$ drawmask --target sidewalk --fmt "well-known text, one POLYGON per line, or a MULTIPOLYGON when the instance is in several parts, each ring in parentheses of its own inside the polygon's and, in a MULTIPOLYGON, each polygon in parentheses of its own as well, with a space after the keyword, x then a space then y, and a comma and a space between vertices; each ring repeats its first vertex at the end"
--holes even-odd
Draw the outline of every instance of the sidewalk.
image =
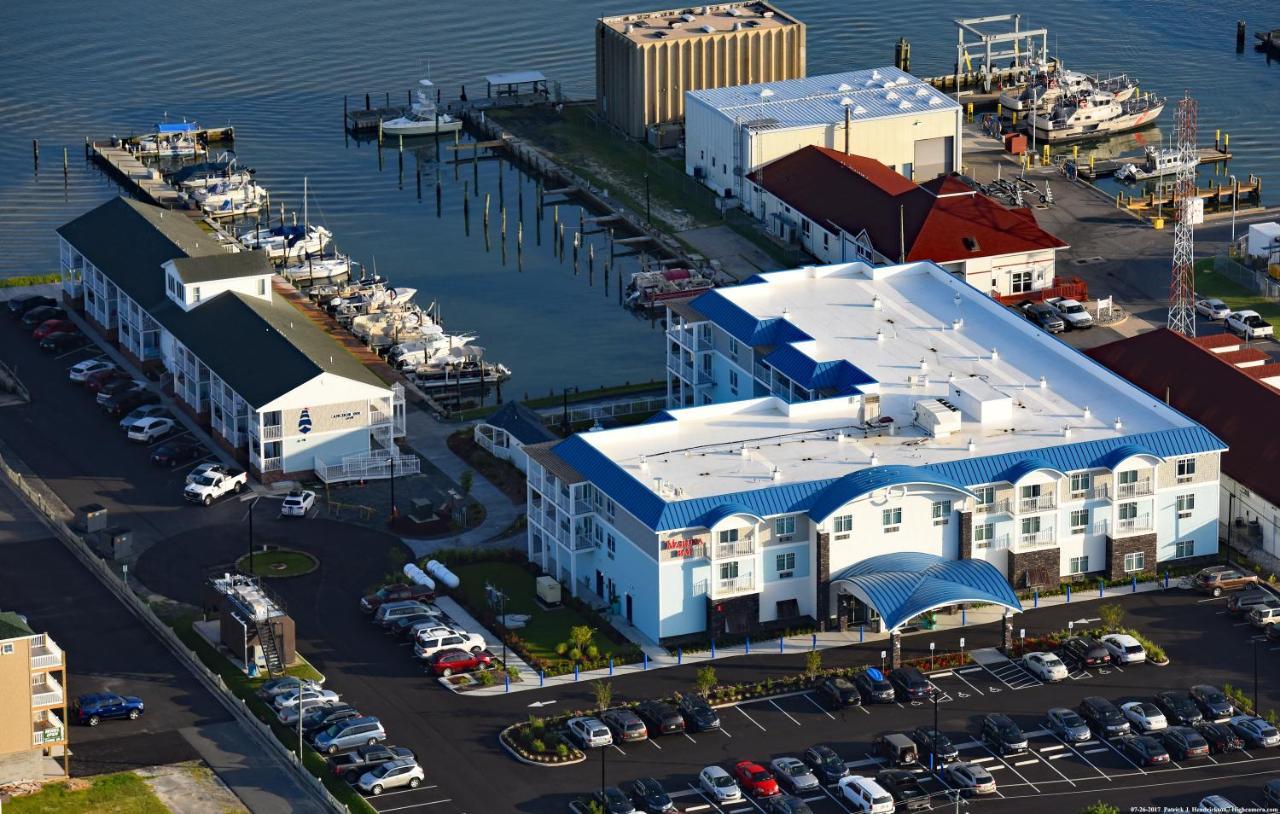
MULTIPOLYGON (((468 632, 480 634, 484 637, 487 649, 496 656, 500 656, 503 646, 501 639, 485 627, 454 600, 448 597, 440 596, 435 601, 436 605, 468 632)), ((519 657, 513 649, 507 647, 507 665, 517 667, 525 681, 537 675, 536 671, 519 657)))
MULTIPOLYGON (((673 654, 659 648, 660 653, 652 653, 653 648, 644 647, 648 661, 584 672, 513 684, 508 688, 500 685, 469 691, 468 696, 497 695, 629 675, 646 671, 700 663, 750 654, 793 654, 815 650, 823 650, 865 643, 889 640, 889 634, 854 628, 846 632, 833 631, 754 641, 716 649, 714 653, 707 651, 685 654, 678 652, 673 654)), ((1135 591, 1131 585, 1105 589, 1100 597, 1096 584, 1091 588, 1083 586, 1071 594, 1040 598, 1024 605, 1024 613, 1070 604, 1088 605, 1092 601, 1154 591, 1165 590, 1163 580, 1137 584, 1135 591)), ((1001 606, 989 605, 954 614, 938 614, 936 627, 920 632, 934 635, 999 622, 1005 614, 1001 606)), ((1089 610, 1083 610, 1077 624, 1096 622, 1101 619, 1086 616, 1089 610)), ((1178 587, 1177 581, 1170 580, 1170 588, 1178 587)), ((908 633, 908 637, 921 633, 908 633)))

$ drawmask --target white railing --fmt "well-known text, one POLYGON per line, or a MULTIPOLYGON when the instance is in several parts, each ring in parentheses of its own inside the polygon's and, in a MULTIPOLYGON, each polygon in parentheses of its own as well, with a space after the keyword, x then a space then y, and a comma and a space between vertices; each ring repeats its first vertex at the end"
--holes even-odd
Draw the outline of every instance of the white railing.
POLYGON ((40 746, 50 743, 56 743, 65 740, 65 729, 63 723, 53 711, 45 711, 45 718, 33 722, 33 736, 32 740, 33 746, 40 746))
POLYGON ((755 587, 754 573, 731 578, 718 579, 713 583, 716 589, 716 596, 721 597, 754 591, 755 587))
POLYGON ((43 674, 40 682, 32 684, 32 706, 37 707, 63 704, 64 696, 63 689, 59 682, 51 675, 43 674))
POLYGON ((1105 485, 1095 486, 1086 493, 1085 498, 1096 500, 1100 499, 1107 500, 1111 499, 1111 490, 1110 485, 1105 485))
POLYGON ((61 666, 63 662, 63 652, 55 643, 44 634, 40 634, 33 639, 31 643, 30 657, 32 669, 47 669, 61 666))
POLYGON ((754 541, 750 540, 743 540, 733 543, 717 543, 715 546, 715 559, 722 559, 749 556, 755 554, 755 548, 754 541))
MULTIPOLYGON (((325 463, 321 458, 315 458, 315 472, 322 481, 328 483, 346 481, 391 478, 393 468, 395 477, 419 474, 422 461, 415 455, 405 455, 383 451, 377 451, 347 456, 338 464, 325 463)), ((263 471, 267 471, 264 465, 263 471)))
POLYGON ((1118 484, 1116 489, 1117 497, 1122 499, 1140 496, 1149 495, 1153 493, 1152 481, 1149 478, 1131 483, 1124 483, 1118 484))
POLYGON ((1019 511, 1024 513, 1031 512, 1047 511, 1055 508, 1056 504, 1055 496, 1049 495, 1041 495, 1036 497, 1024 497, 1019 500, 1019 511))
POLYGON ((990 503, 975 505, 975 512, 980 514, 999 513, 1010 513, 1011 509, 1011 500, 1005 497, 1004 499, 996 500, 990 503))
POLYGON ((282 457, 274 457, 270 458, 264 458, 260 459, 260 471, 264 473, 276 471, 281 471, 283 467, 283 461, 282 457))
POLYGON ((974 541, 973 546, 973 550, 1001 549, 1005 549, 1009 547, 1010 543, 1010 535, 1004 534, 995 537, 989 540, 974 541))
POLYGON ((282 425, 266 425, 262 427, 262 440, 278 440, 282 438, 282 425))
POLYGON ((1032 548, 1052 546, 1055 542, 1055 530, 1051 528, 1028 533, 1021 533, 1019 536, 1019 543, 1022 548, 1032 548))
POLYGON ((1147 514, 1135 518, 1119 519, 1115 522, 1116 535, 1122 535, 1142 533, 1151 531, 1153 527, 1151 516, 1147 514))

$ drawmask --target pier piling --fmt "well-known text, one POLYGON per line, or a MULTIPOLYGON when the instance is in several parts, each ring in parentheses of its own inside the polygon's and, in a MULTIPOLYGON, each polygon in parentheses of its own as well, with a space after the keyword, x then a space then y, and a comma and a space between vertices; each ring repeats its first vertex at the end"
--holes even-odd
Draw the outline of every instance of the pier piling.
POLYGON ((437 213, 438 218, 442 217, 442 184, 439 169, 437 166, 436 174, 435 193, 437 213))
POLYGON ((33 164, 38 171, 39 157, 39 144, 38 139, 32 139, 33 159, 33 164))
POLYGON ((489 224, 489 219, 491 196, 487 191, 484 198, 483 221, 483 226, 486 232, 487 232, 489 224))
POLYGON ((469 226, 469 203, 470 197, 469 186, 469 182, 464 181, 464 193, 463 197, 464 219, 464 225, 465 233, 468 237, 470 233, 469 226))
POLYGON ((1245 47, 1246 37, 1246 23, 1242 20, 1237 20, 1236 39, 1236 50, 1238 53, 1243 51, 1245 47))

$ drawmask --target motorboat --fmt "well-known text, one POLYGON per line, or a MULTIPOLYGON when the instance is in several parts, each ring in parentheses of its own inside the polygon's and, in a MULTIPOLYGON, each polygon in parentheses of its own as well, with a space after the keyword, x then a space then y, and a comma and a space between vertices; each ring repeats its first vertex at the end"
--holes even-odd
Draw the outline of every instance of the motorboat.
POLYGON ((472 334, 445 334, 442 328, 437 332, 424 333, 419 338, 392 346, 387 353, 387 361, 394 367, 402 369, 432 364, 445 358, 455 348, 460 348, 474 342, 477 337, 472 334))
POLYGON ((1160 148, 1149 146, 1145 148, 1144 161, 1140 164, 1126 163, 1116 170, 1115 176, 1118 180, 1134 182, 1175 174, 1185 166, 1194 167, 1199 164, 1199 155, 1194 155, 1185 163, 1181 158, 1180 152, 1175 148, 1160 148))
POLYGON ((1042 143, 1057 143, 1105 137, 1143 127, 1155 121, 1162 113, 1165 103, 1165 98, 1151 95, 1133 96, 1123 101, 1117 100, 1113 94, 1102 90, 1062 98, 1049 112, 1033 114, 1024 124, 1025 128, 1033 129, 1035 138, 1042 143))
POLYGON ((1137 90, 1137 83, 1124 74, 1101 77, 1062 68, 1060 63, 1041 62, 1038 70, 1027 85, 1007 90, 1000 95, 999 102, 1003 109, 1020 113, 1041 112, 1049 111, 1064 98, 1094 91, 1109 93, 1120 103, 1129 99, 1137 90))
POLYGON ((230 180, 217 183, 190 193, 190 198, 196 202, 204 212, 215 218, 254 214, 260 211, 269 198, 267 191, 251 180, 230 180))
POLYGON ((455 348, 429 364, 422 364, 412 368, 408 374, 412 382, 426 392, 437 391, 448 393, 473 391, 491 384, 499 384, 510 378, 511 370, 501 363, 487 362, 483 360, 484 349, 473 344, 455 348))
POLYGON ((428 79, 419 80, 419 86, 415 92, 415 99, 410 108, 404 115, 381 121, 383 135, 413 136, 432 135, 438 133, 451 133, 461 129, 462 122, 446 113, 440 112, 430 94, 434 84, 428 79))
POLYGON ((312 285, 318 282, 323 283, 333 280, 344 279, 350 276, 353 264, 349 257, 339 255, 332 257, 307 257, 281 269, 279 273, 292 283, 312 285))
POLYGON ((200 162, 180 169, 169 176, 168 181, 183 191, 190 192, 225 181, 251 181, 255 172, 252 168, 237 167, 236 160, 232 159, 200 162))
POLYGON ((659 308, 668 300, 688 298, 714 287, 714 280, 693 269, 674 268, 670 269, 639 271, 634 273, 627 287, 625 304, 629 307, 645 310, 659 308))
POLYGON ((295 224, 272 227, 265 225, 252 227, 238 235, 240 242, 248 249, 263 249, 271 260, 282 260, 287 263, 304 261, 309 255, 321 255, 332 238, 332 233, 324 227, 295 224))

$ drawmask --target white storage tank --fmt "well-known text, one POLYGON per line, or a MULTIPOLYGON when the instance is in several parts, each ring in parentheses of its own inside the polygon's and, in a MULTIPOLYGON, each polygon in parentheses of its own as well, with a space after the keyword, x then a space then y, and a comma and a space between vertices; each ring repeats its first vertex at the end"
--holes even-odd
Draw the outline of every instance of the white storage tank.
POLYGON ((436 587, 435 581, 420 568, 416 564, 410 563, 405 565, 403 570, 406 577, 415 584, 427 587, 430 591, 434 592, 436 587))
POLYGON ((460 582, 459 578, 448 569, 444 564, 434 560, 430 560, 427 565, 426 571, 429 575, 442 584, 451 589, 455 589, 459 586, 460 582))

